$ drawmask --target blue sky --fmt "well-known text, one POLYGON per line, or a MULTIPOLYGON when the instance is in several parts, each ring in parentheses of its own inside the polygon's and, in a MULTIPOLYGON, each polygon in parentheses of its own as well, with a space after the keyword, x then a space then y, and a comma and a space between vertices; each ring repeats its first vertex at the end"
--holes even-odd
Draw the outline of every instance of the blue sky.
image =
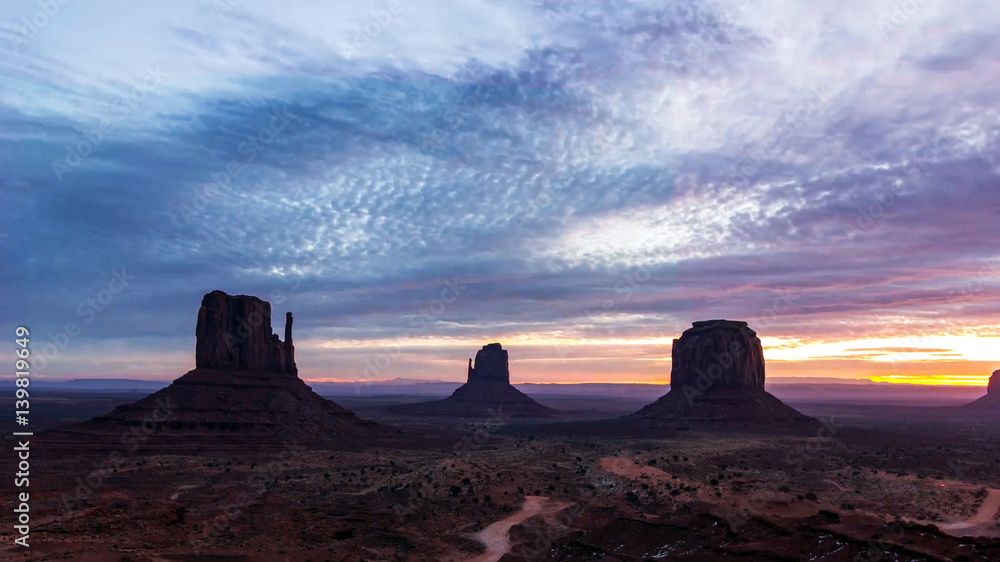
POLYGON ((780 375, 949 377, 976 382, 997 367, 1000 257, 998 132, 1000 128, 1000 5, 985 1, 888 1, 470 2, 185 2, 6 1, 0 7, 0 320, 5 333, 27 324, 39 349, 50 343, 40 376, 177 376, 193 366, 194 326, 200 295, 215 289, 260 296, 295 314, 300 371, 306 378, 349 380, 409 377, 456 380, 464 376, 464 359, 489 340, 511 347, 515 381, 667 380, 670 341, 694 320, 717 317, 750 320, 763 337, 772 372, 780 375))

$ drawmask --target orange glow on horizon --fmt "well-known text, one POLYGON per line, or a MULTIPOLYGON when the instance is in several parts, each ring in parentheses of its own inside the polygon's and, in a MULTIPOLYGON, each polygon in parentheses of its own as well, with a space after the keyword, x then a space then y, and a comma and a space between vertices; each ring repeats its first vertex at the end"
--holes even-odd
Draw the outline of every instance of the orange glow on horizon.
MULTIPOLYGON (((302 354, 311 356, 314 363, 333 365, 323 370, 306 369, 303 379, 317 383, 365 384, 396 379, 465 383, 465 362, 484 342, 498 341, 511 351, 511 374, 516 384, 621 384, 668 385, 673 337, 660 334, 646 337, 584 338, 569 333, 545 333, 493 334, 491 337, 381 339, 381 340, 312 339, 299 343, 302 354)), ((768 336, 762 338, 769 382, 777 379, 784 383, 863 382, 922 386, 986 387, 990 374, 1000 366, 995 350, 1000 349, 1000 336, 978 335, 972 327, 965 335, 917 335, 917 336, 867 337, 827 341, 768 336)), ((985 329, 980 334, 993 334, 985 329)))

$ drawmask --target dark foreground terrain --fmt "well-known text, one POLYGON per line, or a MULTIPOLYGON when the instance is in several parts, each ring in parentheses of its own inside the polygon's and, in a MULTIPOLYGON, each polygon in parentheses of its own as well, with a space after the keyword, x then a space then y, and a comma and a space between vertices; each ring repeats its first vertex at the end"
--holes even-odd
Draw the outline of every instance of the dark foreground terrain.
MULTIPOLYGON (((379 419, 403 424, 404 438, 370 444, 371 448, 306 445, 241 433, 158 429, 147 434, 91 434, 63 431, 37 433, 31 440, 31 550, 13 548, 13 529, 4 524, 1 559, 110 561, 533 560, 996 560, 1000 559, 1000 424, 953 407, 853 405, 827 402, 792 404, 824 423, 814 434, 795 436, 687 431, 656 439, 628 436, 545 435, 544 426, 522 426, 493 411, 468 421, 379 419)), ((126 396, 59 396, 59 422, 96 415, 126 396)), ((370 403, 338 401, 374 418, 390 398, 370 403)), ((12 440, 3 440, 2 471, 15 473, 12 440)), ((570 398, 542 402, 551 407, 572 409, 570 398)), ((0 494, 13 499, 12 479, 4 477, 0 494)), ((634 406, 626 400, 607 406, 625 413, 634 406)))

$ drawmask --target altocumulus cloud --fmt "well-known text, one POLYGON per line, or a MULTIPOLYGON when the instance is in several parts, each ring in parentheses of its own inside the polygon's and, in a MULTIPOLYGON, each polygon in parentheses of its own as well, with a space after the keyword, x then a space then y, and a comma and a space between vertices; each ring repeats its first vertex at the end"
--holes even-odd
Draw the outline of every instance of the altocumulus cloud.
MULTIPOLYGON (((767 324, 767 335, 815 338, 906 333, 915 318, 930 330, 944 317, 985 334, 1000 309, 996 275, 980 273, 998 249, 988 230, 1000 209, 997 111, 1000 7, 987 1, 925 2, 887 37, 883 21, 894 13, 892 2, 764 2, 597 2, 403 2, 362 47, 345 52, 382 5, 228 2, 223 11, 198 2, 145 2, 126 12, 114 3, 69 2, 28 42, 0 57, 0 167, 3 330, 28 321, 43 336, 78 318, 77 306, 107 283, 108 270, 126 268, 135 278, 48 372, 174 374, 191 347, 192 312, 201 294, 216 288, 271 297, 277 310, 299 310, 303 351, 414 337, 455 343, 522 333, 569 339, 624 339, 673 335, 693 319, 709 315, 755 318, 783 303, 767 324), (418 334, 411 320, 440 291, 446 278, 468 287, 418 334), (60 177, 52 167, 91 132, 113 121, 89 155, 60 177), (150 68, 162 69, 155 91, 119 110, 150 68), (955 291, 972 276, 981 280, 976 291, 955 291), (737 174, 749 154, 754 158, 750 174, 737 174), (113 30, 100 24, 110 18, 123 23, 113 30)), ((38 5, 17 1, 0 7, 0 38, 10 38, 38 5)), ((364 354, 306 372, 351 378, 364 354)))

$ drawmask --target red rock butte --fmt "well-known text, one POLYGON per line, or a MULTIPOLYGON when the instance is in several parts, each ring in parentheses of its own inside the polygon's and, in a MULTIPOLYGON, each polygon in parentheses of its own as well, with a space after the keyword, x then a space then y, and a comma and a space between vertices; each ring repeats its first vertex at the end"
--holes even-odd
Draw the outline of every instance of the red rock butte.
POLYGON ((395 406, 390 410, 406 415, 476 418, 486 419, 491 416, 518 418, 549 417, 559 413, 554 410, 540 404, 510 384, 508 353, 499 343, 490 343, 482 347, 477 353, 474 362, 470 357, 466 383, 454 391, 452 395, 442 400, 395 406))
POLYGON ((215 369, 232 369, 247 372, 271 372, 297 375, 292 340, 292 312, 286 313, 285 338, 284 343, 272 332, 270 303, 256 297, 243 295, 231 296, 221 291, 214 291, 204 296, 199 310, 196 331, 196 368, 215 369))
POLYGON ((696 322, 677 339, 673 341, 670 392, 628 417, 653 421, 665 426, 686 427, 731 425, 735 426, 771 426, 776 428, 816 423, 764 390, 765 368, 762 345, 755 331, 742 321, 710 320, 696 322))
POLYGON ((169 386, 139 401, 119 407, 106 415, 94 418, 90 423, 105 427, 149 425, 151 421, 164 429, 192 432, 242 432, 297 437, 303 440, 366 438, 385 431, 385 426, 361 419, 343 407, 318 395, 297 376, 292 339, 292 314, 286 314, 285 341, 271 332, 271 304, 256 297, 243 295, 233 296, 214 290, 203 297, 196 328, 196 368, 172 382, 169 386))
POLYGON ((981 409, 1000 413, 1000 370, 996 370, 989 379, 986 395, 969 404, 968 407, 976 409, 981 409))

